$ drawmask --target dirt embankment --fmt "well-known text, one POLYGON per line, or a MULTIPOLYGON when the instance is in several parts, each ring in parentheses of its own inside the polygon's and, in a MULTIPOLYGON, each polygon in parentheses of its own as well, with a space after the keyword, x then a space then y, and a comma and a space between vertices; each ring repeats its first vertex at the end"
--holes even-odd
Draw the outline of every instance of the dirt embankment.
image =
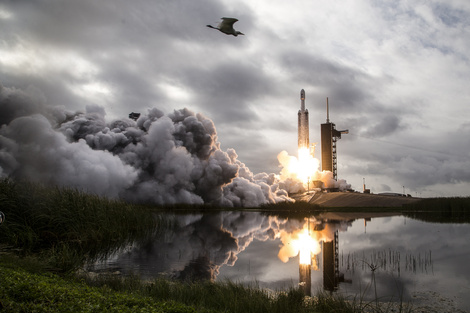
POLYGON ((324 207, 401 207, 405 204, 421 200, 419 198, 396 196, 368 194, 349 192, 333 192, 329 193, 317 192, 308 202, 311 204, 315 204, 324 207))

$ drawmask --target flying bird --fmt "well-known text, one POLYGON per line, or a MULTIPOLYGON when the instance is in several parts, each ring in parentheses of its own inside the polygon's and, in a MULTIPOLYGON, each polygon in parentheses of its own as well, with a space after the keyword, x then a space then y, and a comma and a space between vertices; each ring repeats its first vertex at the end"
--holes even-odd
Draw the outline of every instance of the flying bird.
POLYGON ((210 25, 206 25, 207 27, 219 30, 219 31, 228 35, 238 36, 239 35, 244 35, 241 31, 237 31, 233 28, 233 24, 239 20, 235 18, 231 18, 223 17, 221 22, 219 23, 217 27, 212 26, 210 25))

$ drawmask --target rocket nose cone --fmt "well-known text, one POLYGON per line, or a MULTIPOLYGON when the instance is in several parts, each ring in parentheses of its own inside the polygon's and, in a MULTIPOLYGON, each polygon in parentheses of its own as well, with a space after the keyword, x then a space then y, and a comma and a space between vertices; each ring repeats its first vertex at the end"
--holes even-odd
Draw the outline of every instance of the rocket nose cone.
POLYGON ((301 100, 304 100, 305 98, 305 92, 302 88, 300 96, 301 100))

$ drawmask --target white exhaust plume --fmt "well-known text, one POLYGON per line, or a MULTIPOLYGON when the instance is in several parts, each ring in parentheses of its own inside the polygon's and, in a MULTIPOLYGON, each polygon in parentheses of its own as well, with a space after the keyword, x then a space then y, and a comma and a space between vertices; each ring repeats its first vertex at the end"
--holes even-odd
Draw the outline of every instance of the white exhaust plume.
POLYGON ((280 187, 291 193, 298 193, 307 191, 307 188, 310 187, 310 191, 319 191, 321 188, 315 188, 313 184, 316 181, 321 181, 323 184, 323 188, 337 189, 343 191, 350 189, 352 186, 342 179, 338 180, 334 180, 332 171, 319 171, 319 160, 310 155, 309 155, 307 159, 301 160, 294 156, 290 156, 286 151, 281 151, 278 155, 278 160, 282 167, 280 174, 280 187), (307 177, 311 184, 309 187, 305 181, 307 177))
POLYGON ((184 203, 198 204, 209 203, 227 206, 258 206, 262 204, 293 200, 288 197, 287 191, 279 188, 279 175, 262 173, 255 175, 241 162, 233 149, 222 151, 218 142, 216 130, 212 121, 200 114, 195 114, 187 109, 176 110, 167 115, 157 109, 152 109, 135 121, 127 118, 106 123, 104 109, 96 106, 89 106, 85 113, 72 113, 65 110, 44 106, 44 100, 37 102, 37 92, 28 92, 0 86, 0 177, 10 177, 14 179, 35 181, 47 184, 74 187, 105 196, 124 199, 129 201, 161 204, 184 203))

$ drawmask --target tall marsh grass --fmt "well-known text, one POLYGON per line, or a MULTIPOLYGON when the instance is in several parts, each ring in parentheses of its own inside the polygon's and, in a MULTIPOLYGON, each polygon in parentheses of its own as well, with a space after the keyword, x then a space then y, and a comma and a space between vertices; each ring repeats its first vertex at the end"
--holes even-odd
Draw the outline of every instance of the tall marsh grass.
POLYGON ((316 312, 329 313, 357 313, 361 312, 380 313, 396 312, 403 313, 409 313, 413 311, 412 305, 401 302, 390 302, 377 299, 370 301, 366 301, 359 295, 350 297, 337 293, 332 293, 320 290, 312 297, 305 296, 304 292, 298 288, 292 288, 286 291, 263 290, 255 284, 251 286, 246 286, 229 281, 217 282, 204 281, 200 282, 180 282, 158 279, 147 282, 143 282, 136 276, 121 277, 113 275, 106 275, 83 278, 89 286, 106 287, 121 292, 133 292, 156 299, 167 301, 174 301, 198 308, 204 308, 218 312, 247 313, 267 312, 265 313, 312 313, 316 312))
POLYGON ((201 307, 218 312, 247 313, 267 312, 265 313, 313 312, 360 312, 360 310, 353 310, 353 306, 347 301, 325 293, 313 298, 306 298, 301 290, 293 288, 284 292, 276 292, 264 290, 255 285, 251 286, 245 286, 229 281, 214 283, 209 281, 197 282, 176 282, 163 279, 159 279, 144 283, 136 277, 101 276, 86 280, 88 285, 99 287, 106 286, 116 291, 136 292, 157 299, 168 301, 174 301, 195 307, 201 307))
POLYGON ((86 259, 95 257, 104 250, 115 249, 139 237, 146 236, 155 230, 161 220, 149 207, 134 205, 85 193, 75 189, 45 187, 36 183, 20 183, 5 179, 0 182, 0 211, 4 212, 6 218, 0 229, 0 244, 9 246, 26 254, 40 252, 52 258, 56 266, 71 267, 78 265, 86 259))

